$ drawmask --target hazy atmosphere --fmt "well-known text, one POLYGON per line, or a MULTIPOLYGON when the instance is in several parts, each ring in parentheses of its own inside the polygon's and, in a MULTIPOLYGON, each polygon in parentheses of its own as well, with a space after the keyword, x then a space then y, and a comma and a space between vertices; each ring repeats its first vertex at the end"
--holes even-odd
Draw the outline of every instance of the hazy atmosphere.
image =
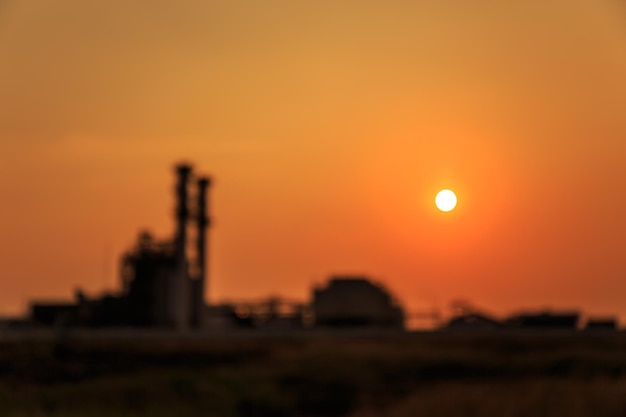
POLYGON ((32 298, 70 299, 78 286, 93 294, 118 288, 118 259, 144 227, 163 237, 173 230, 173 163, 189 160, 214 177, 208 296, 210 301, 277 295, 305 299, 311 287, 334 273, 366 274, 385 283, 409 310, 446 306, 461 297, 499 315, 529 307, 579 308, 591 314, 618 314, 626 320, 626 265, 624 254, 626 199, 626 8, 621 2, 592 0, 536 2, 390 1, 152 1, 148 2, 63 0, 52 2, 0 0, 0 314, 21 313, 32 298), (435 193, 442 188, 455 189, 459 202, 454 212, 440 213, 434 205, 435 193))

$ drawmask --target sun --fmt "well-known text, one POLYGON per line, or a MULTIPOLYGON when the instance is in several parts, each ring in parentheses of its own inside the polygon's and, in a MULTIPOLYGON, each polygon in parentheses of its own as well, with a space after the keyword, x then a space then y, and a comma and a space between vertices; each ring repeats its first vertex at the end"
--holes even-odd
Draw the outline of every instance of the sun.
POLYGON ((438 209, 443 212, 448 212, 452 210, 456 207, 457 203, 457 198, 454 192, 448 189, 445 189, 438 192, 435 199, 435 203, 438 209))

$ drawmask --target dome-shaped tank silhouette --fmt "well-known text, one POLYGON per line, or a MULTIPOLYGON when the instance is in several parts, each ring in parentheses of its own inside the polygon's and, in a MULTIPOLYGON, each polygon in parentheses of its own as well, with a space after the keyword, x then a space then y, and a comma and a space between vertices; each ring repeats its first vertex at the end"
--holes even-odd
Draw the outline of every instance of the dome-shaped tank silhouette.
POLYGON ((314 289, 313 308, 316 326, 331 326, 336 327, 361 326, 395 328, 403 328, 404 322, 404 312, 402 308, 382 285, 374 283, 364 277, 351 277, 339 276, 331 279, 326 287, 314 289))

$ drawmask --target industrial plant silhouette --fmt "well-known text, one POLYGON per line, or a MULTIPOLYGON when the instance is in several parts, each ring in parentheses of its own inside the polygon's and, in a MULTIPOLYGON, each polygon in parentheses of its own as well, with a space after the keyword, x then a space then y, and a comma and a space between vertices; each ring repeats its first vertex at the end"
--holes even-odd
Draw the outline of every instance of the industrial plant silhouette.
POLYGON ((176 186, 175 235, 171 240, 156 241, 148 231, 140 232, 136 244, 121 260, 121 293, 107 294, 97 298, 89 298, 79 291, 73 303, 34 302, 31 306, 29 322, 37 326, 140 327, 166 328, 180 330, 222 327, 309 327, 313 325, 334 326, 375 326, 402 329, 404 321, 404 311, 382 285, 373 283, 364 277, 337 277, 332 279, 327 287, 315 289, 313 304, 288 302, 277 297, 259 302, 248 302, 210 306, 205 301, 208 268, 207 249, 207 238, 210 221, 208 211, 209 189, 212 181, 207 177, 196 177, 190 164, 179 164, 175 169, 177 179, 176 186), (190 242, 191 235, 195 235, 195 242, 190 242))
MULTIPOLYGON (((430 318, 438 329, 486 330, 532 328, 537 329, 578 329, 582 327, 581 316, 577 311, 555 312, 544 311, 520 314, 499 320, 466 305, 446 323, 442 323, 437 311, 417 314, 407 314, 399 302, 383 285, 363 276, 332 276, 327 285, 313 288, 311 302, 296 302, 274 297, 265 300, 207 305, 206 298, 209 266, 208 251, 208 233, 211 223, 209 212, 209 193, 212 179, 205 176, 196 176, 190 163, 175 166, 176 184, 175 234, 170 240, 158 241, 147 231, 140 232, 134 247, 122 256, 120 270, 121 292, 92 298, 77 290, 75 302, 32 302, 28 318, 18 321, 20 326, 32 327, 149 328, 171 329, 176 331, 243 328, 272 329, 346 328, 353 327, 402 331, 406 329, 406 321, 412 317, 430 318)), ((586 321, 586 329, 613 330, 617 329, 617 320, 613 318, 597 318, 586 321)))
POLYGON ((202 326, 206 309, 204 294, 207 266, 207 230, 209 226, 207 211, 208 190, 211 182, 208 177, 194 177, 191 165, 181 164, 176 167, 177 180, 176 189, 176 231, 173 240, 155 241, 149 232, 141 232, 134 248, 123 256, 121 262, 121 275, 122 293, 113 295, 107 295, 94 299, 89 299, 79 292, 75 303, 62 304, 56 303, 36 303, 32 305, 31 312, 33 323, 45 325, 125 326, 155 326, 182 329, 202 326), (189 243, 189 227, 195 226, 196 238, 195 245, 189 243))

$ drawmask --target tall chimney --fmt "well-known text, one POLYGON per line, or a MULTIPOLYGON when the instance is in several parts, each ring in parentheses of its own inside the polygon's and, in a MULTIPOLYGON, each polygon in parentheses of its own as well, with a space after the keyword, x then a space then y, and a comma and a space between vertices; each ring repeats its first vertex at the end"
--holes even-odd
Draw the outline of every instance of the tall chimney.
POLYGON ((203 321, 205 306, 205 295, 207 271, 207 230, 210 224, 210 220, 208 214, 208 189, 211 184, 211 180, 206 177, 198 179, 197 210, 198 208, 197 219, 197 269, 198 273, 194 294, 194 312, 196 325, 200 327, 203 325, 203 321))
POLYGON ((176 167, 177 175, 178 179, 176 187, 177 202, 176 213, 176 235, 175 239, 176 257, 176 270, 174 275, 172 285, 172 319, 174 327, 179 330, 183 330, 187 328, 189 324, 189 286, 187 258, 187 226, 189 218, 188 195, 188 184, 192 169, 190 165, 182 164, 176 167))

